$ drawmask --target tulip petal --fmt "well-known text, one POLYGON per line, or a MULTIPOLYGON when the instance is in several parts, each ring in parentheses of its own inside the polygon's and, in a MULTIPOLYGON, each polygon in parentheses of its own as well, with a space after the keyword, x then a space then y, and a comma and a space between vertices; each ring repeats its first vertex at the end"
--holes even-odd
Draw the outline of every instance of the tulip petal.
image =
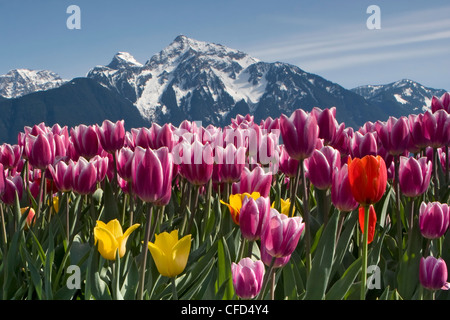
POLYGON ((105 259, 110 260, 115 260, 116 252, 119 246, 118 242, 113 235, 108 229, 100 227, 94 227, 94 236, 98 245, 98 249, 100 253, 105 259))

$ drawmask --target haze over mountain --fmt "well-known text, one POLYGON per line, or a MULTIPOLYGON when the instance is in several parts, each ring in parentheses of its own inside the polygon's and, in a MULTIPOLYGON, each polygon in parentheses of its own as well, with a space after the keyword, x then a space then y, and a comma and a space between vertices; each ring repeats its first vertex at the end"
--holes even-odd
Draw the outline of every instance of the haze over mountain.
POLYGON ((184 120, 201 121, 204 126, 211 124, 221 126, 226 125, 238 114, 252 114, 257 122, 268 117, 279 117, 281 113, 289 115, 296 109, 300 108, 309 111, 314 107, 326 108, 337 107, 337 120, 357 129, 367 121, 385 120, 391 115, 396 117, 420 112, 429 107, 432 96, 441 96, 446 90, 428 88, 411 80, 401 80, 387 85, 367 85, 349 90, 318 75, 309 73, 294 65, 281 62, 264 62, 245 53, 222 45, 196 40, 180 35, 166 47, 143 63, 137 61, 129 52, 119 52, 114 55, 110 63, 104 66, 96 66, 87 72, 86 77, 64 80, 51 71, 36 71, 17 69, 0 78, 0 110, 3 116, 0 120, 0 141, 16 143, 18 133, 23 127, 43 122, 50 126, 54 124, 73 126, 81 123, 90 124, 101 123, 104 119, 115 120, 124 119, 127 128, 149 126, 151 122, 179 124, 184 120))

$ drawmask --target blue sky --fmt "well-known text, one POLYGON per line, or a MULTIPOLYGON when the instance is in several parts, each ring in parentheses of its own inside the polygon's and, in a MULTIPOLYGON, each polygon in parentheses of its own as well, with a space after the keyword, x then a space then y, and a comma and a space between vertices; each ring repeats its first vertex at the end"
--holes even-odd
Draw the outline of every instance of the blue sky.
POLYGON ((366 84, 384 84, 407 78, 417 81, 426 86, 450 90, 450 4, 449 0, 411 1, 399 0, 320 0, 316 1, 290 0, 237 0, 219 1, 207 0, 173 1, 131 0, 127 1, 103 0, 44 0, 40 1, 22 0, 8 1, 0 0, 0 75, 14 68, 46 69, 54 71, 66 79, 83 76, 94 66, 108 64, 115 53, 121 51, 129 52, 142 64, 170 43, 179 33, 195 39, 219 43, 245 52, 263 61, 280 61, 294 64, 306 71, 314 73, 348 88, 366 84), (69 30, 65 24, 70 15, 65 12, 69 5, 78 5, 81 10, 81 30, 69 30), (371 30, 366 27, 366 20, 372 15, 365 12, 370 5, 379 5, 381 29, 371 30))

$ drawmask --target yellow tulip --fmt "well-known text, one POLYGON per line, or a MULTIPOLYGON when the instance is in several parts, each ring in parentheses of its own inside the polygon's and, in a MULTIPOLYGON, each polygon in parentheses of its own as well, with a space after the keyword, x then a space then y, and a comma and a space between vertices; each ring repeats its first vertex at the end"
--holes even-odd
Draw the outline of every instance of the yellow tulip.
POLYGON ((123 233, 122 227, 117 219, 115 219, 108 222, 107 224, 101 221, 97 221, 96 227, 94 229, 94 235, 95 245, 98 241, 98 249, 100 253, 105 259, 110 260, 115 260, 117 250, 119 253, 119 257, 122 258, 126 252, 126 243, 130 234, 141 224, 135 224, 130 227, 123 233))
POLYGON ((181 273, 182 273, 186 266, 189 255, 191 244, 191 234, 187 235, 179 240, 178 237, 178 230, 175 230, 170 233, 166 232, 160 233, 159 235, 155 235, 155 239, 154 243, 150 242, 148 244, 148 248, 154 260, 159 273, 163 276, 171 278, 175 277, 181 273))
MULTIPOLYGON (((290 199, 285 199, 287 200, 281 199, 280 198, 281 204, 280 213, 285 214, 287 216, 289 216, 290 203, 290 199)), ((272 203, 272 208, 276 207, 275 206, 275 202, 272 203)), ((294 208, 293 212, 295 212, 295 205, 294 208)))
POLYGON ((255 199, 255 200, 260 197, 260 193, 258 192, 254 192, 250 194, 249 193, 235 194, 230 195, 229 199, 229 203, 225 203, 224 201, 220 200, 221 203, 224 204, 229 208, 232 219, 233 220, 235 224, 239 225, 239 218, 240 210, 242 206, 242 203, 246 196, 255 199))

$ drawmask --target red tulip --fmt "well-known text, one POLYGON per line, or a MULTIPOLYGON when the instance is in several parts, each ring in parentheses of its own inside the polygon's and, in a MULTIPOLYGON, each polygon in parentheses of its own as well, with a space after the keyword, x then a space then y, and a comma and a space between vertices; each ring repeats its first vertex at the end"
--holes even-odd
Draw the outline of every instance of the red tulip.
MULTIPOLYGON (((377 218, 375 210, 373 206, 374 205, 370 205, 369 210, 369 217, 368 224, 369 222, 368 229, 368 244, 372 242, 374 237, 375 232, 375 228, 377 220, 377 218)), ((364 233, 364 226, 365 210, 363 206, 359 207, 359 222, 360 228, 362 233, 364 233)))
POLYGON ((364 206, 378 202, 385 192, 387 183, 387 171, 385 162, 381 156, 376 156, 368 155, 360 159, 361 158, 348 159, 348 174, 352 193, 355 199, 360 205, 364 206))

